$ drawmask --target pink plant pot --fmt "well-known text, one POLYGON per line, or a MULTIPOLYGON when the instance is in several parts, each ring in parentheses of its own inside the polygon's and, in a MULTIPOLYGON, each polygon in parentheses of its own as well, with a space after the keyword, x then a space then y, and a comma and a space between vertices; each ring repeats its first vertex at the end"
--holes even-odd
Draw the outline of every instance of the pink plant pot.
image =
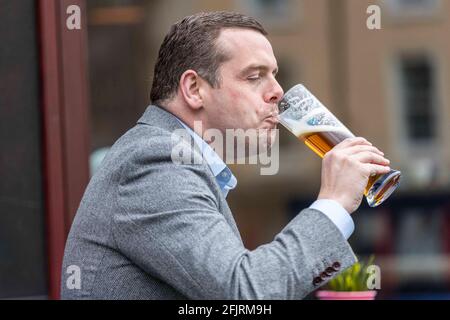
POLYGON ((375 300, 375 296, 377 295, 377 291, 373 290, 367 291, 343 292, 333 291, 327 291, 321 290, 316 292, 316 297, 321 300, 375 300))

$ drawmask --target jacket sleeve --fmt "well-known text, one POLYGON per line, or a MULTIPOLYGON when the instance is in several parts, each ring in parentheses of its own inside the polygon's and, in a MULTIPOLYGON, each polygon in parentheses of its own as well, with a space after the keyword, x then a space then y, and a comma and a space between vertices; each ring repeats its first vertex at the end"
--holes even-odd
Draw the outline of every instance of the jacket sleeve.
POLYGON ((335 225, 322 212, 312 209, 304 209, 271 242, 251 251, 246 249, 219 211, 217 201, 207 184, 212 182, 205 165, 187 164, 175 164, 171 159, 169 150, 164 150, 168 144, 154 144, 134 154, 128 164, 123 168, 121 181, 117 193, 117 200, 121 212, 114 212, 113 233, 118 250, 151 275, 169 284, 190 299, 301 299, 354 263, 356 259, 349 245, 335 225))

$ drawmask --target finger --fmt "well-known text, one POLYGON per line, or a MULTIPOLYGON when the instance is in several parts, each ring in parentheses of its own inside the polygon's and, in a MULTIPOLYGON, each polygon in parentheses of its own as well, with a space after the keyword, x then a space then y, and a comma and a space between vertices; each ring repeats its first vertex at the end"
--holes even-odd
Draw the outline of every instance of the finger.
POLYGON ((352 155, 363 152, 370 152, 384 156, 384 153, 377 148, 373 146, 367 145, 358 145, 350 147, 343 149, 342 150, 342 151, 349 155, 352 155))
POLYGON ((357 137, 353 138, 348 138, 344 140, 335 147, 337 149, 341 149, 346 148, 357 145, 372 145, 371 143, 364 138, 360 137, 357 137))
POLYGON ((382 165, 387 166, 390 164, 390 161, 382 156, 373 152, 361 152, 351 156, 351 157, 356 160, 363 163, 370 163, 382 165))
POLYGON ((366 164, 365 166, 369 175, 369 176, 382 175, 390 172, 390 170, 391 170, 389 166, 385 166, 374 164, 366 164))

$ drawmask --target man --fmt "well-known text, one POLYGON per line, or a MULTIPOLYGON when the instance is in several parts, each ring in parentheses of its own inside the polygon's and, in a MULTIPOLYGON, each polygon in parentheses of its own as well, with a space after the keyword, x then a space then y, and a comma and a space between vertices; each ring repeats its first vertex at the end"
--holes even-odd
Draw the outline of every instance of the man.
MULTIPOLYGON (((334 148, 323 160, 322 183, 318 201, 302 211, 269 243, 251 251, 244 247, 234 220, 226 201, 226 194, 236 186, 236 179, 226 165, 209 147, 202 134, 209 129, 275 129, 277 122, 277 104, 284 93, 276 80, 277 63, 263 27, 252 18, 234 13, 216 12, 197 14, 186 18, 172 26, 161 47, 156 65, 151 95, 152 103, 135 126, 117 141, 90 182, 73 223, 66 246, 62 275, 62 298, 75 299, 301 299, 354 263, 356 259, 347 241, 353 230, 353 223, 349 214, 355 211, 361 203, 364 188, 371 174, 389 172, 388 162, 376 148, 362 138, 349 139, 334 148), (177 163, 173 157, 174 135, 180 129, 195 139, 196 146, 192 155, 195 163, 177 163), (74 283, 74 275, 67 269, 79 268, 79 284, 74 283), (201 130, 193 124, 201 120, 201 130)), ((191 152, 186 143, 181 145, 184 152, 191 152)))

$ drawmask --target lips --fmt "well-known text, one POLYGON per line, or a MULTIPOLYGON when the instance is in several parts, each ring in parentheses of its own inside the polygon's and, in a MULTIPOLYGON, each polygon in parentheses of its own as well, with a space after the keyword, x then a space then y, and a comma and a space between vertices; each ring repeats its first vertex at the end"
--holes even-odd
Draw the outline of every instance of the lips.
POLYGON ((273 111, 262 121, 265 123, 267 123, 271 126, 268 128, 265 129, 276 129, 280 121, 279 120, 279 114, 277 109, 273 109, 273 111))
POLYGON ((267 117, 264 121, 270 122, 271 123, 275 125, 277 125, 279 123, 279 119, 278 116, 271 116, 267 117))
POLYGON ((276 129, 279 122, 278 118, 276 117, 269 117, 264 120, 264 123, 268 125, 267 126, 265 125, 262 127, 264 129, 270 129, 268 130, 276 129))

